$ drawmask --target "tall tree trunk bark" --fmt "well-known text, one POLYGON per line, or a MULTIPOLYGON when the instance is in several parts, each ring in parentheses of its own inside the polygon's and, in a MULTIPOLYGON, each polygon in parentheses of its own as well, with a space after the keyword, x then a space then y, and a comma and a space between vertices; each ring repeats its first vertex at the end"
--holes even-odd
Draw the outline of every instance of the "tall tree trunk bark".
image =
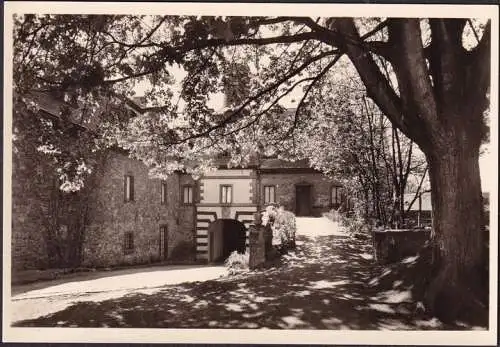
MULTIPOLYGON (((372 56, 364 51, 361 45, 345 44, 346 52, 356 68, 370 96, 392 123, 424 151, 428 160, 433 209, 433 240, 435 244, 436 265, 437 273, 430 271, 426 274, 431 282, 426 293, 427 306, 442 320, 451 321, 461 316, 470 316, 473 310, 481 306, 479 299, 487 297, 487 266, 486 235, 482 227, 481 187, 478 162, 480 141, 484 133, 483 122, 483 113, 489 106, 488 92, 491 75, 491 21, 487 23, 482 37, 476 48, 469 52, 463 48, 462 37, 466 19, 429 19, 432 41, 426 49, 422 41, 421 24, 419 19, 393 19, 388 22, 389 50, 381 53, 390 61, 398 82, 399 96, 381 72, 372 56)), ((339 19, 334 23, 339 32, 362 41, 352 19, 339 19)))
POLYGON ((479 145, 456 133, 454 139, 461 140, 449 141, 437 147, 433 153, 427 154, 432 194, 433 218, 433 238, 435 249, 435 257, 434 261, 437 271, 435 278, 431 282, 426 295, 427 307, 431 308, 434 314, 444 321, 451 321, 471 314, 471 310, 484 305, 484 299, 487 292, 487 275, 484 270, 488 258, 486 253, 485 240, 485 234, 481 220, 482 212, 482 204, 480 175, 479 168, 479 145))

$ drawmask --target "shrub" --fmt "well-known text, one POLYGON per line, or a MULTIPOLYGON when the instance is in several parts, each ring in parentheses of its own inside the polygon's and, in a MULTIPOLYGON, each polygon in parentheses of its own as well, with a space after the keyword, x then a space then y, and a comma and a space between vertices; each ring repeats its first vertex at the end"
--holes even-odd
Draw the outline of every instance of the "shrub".
POLYGON ((247 252, 243 254, 236 252, 238 251, 233 251, 230 255, 225 261, 224 263, 230 275, 236 274, 245 270, 249 268, 249 253, 247 252))
POLYGON ((341 224, 346 228, 347 232, 354 236, 354 235, 359 234, 370 234, 371 227, 368 222, 363 219, 362 217, 356 216, 349 217, 344 214, 341 214, 341 224))

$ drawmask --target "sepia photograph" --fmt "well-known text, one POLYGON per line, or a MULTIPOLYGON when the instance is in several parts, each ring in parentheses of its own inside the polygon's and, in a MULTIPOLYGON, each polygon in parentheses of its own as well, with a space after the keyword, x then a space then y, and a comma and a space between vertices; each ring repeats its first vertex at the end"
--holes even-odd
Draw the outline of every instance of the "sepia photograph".
POLYGON ((498 7, 486 5, 360 5, 324 4, 110 3, 30 2, 6 2, 4 14, 4 110, 3 341, 16 342, 350 343, 388 344, 497 344, 498 184, 498 7))

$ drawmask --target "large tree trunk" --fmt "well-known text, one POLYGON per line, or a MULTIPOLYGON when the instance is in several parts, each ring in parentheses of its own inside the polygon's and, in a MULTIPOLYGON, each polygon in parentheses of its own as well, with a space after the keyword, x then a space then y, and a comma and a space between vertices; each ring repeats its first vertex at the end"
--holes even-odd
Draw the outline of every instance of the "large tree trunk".
POLYGON ((432 152, 427 154, 432 194, 433 218, 433 238, 435 250, 434 264, 437 272, 428 289, 426 295, 427 306, 443 321, 452 321, 458 318, 470 316, 472 311, 486 305, 487 289, 487 274, 485 270, 488 258, 485 243, 485 233, 482 223, 482 198, 479 165, 479 146, 477 141, 471 140, 462 124, 460 134, 455 129, 454 136, 443 136, 442 139, 448 139, 437 144, 432 152))
MULTIPOLYGON (((425 47, 422 41, 421 23, 420 19, 390 19, 388 23, 388 44, 379 45, 376 51, 391 63, 398 82, 398 95, 388 79, 384 77, 371 55, 360 45, 352 44, 346 40, 345 51, 356 68, 370 96, 392 123, 423 150, 427 157, 431 182, 433 213, 433 239, 435 247, 434 271, 422 275, 432 278, 426 293, 427 306, 442 320, 450 321, 462 316, 470 316, 473 310, 482 307, 481 299, 487 298, 487 248, 485 242, 486 235, 482 227, 482 204, 479 168, 479 148, 483 133, 483 112, 488 108, 489 102, 487 95, 490 83, 491 23, 487 24, 478 45, 471 51, 466 51, 462 44, 463 31, 467 23, 466 19, 429 19, 432 40, 430 45, 425 47)), ((362 41, 352 19, 339 19, 333 23, 339 32, 362 41)))

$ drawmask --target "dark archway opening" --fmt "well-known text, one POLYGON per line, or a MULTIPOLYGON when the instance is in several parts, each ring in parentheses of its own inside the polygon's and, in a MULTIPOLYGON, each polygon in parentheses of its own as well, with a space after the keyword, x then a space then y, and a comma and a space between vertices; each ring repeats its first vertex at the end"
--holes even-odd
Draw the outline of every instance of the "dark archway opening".
POLYGON ((246 228, 243 223, 233 219, 218 219, 211 224, 208 231, 209 262, 223 262, 233 251, 237 251, 239 253, 244 253, 246 249, 246 228))

